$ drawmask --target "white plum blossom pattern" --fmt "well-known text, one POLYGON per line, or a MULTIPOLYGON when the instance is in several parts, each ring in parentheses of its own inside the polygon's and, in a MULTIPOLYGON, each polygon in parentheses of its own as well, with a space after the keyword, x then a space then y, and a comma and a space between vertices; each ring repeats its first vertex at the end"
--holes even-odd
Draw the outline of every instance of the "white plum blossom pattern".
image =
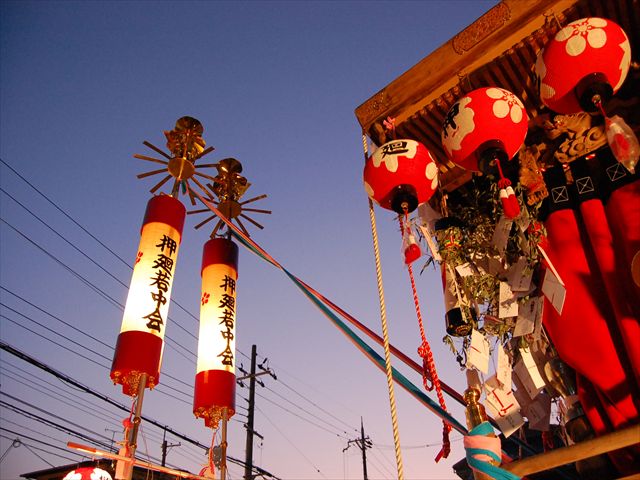
POLYGON ((427 164, 425 172, 425 175, 427 179, 431 180, 431 190, 436 190, 438 185, 438 170, 437 166, 433 160, 433 156, 432 158, 430 154, 429 155, 432 161, 427 164))
POLYGON ((544 62, 544 50, 541 50, 538 55, 536 62, 535 68, 538 79, 539 84, 538 86, 539 94, 543 102, 548 99, 554 97, 556 93, 553 87, 544 82, 547 74, 547 68, 544 62))
POLYGON ((619 67, 621 72, 619 80, 614 87, 614 92, 617 92, 626 78, 630 66, 631 60, 631 53, 630 44, 628 39, 625 33, 625 39, 619 46, 623 51, 623 55, 619 67))
POLYGON ((487 96, 496 100, 493 105, 493 113, 498 118, 505 118, 508 114, 514 123, 518 123, 522 120, 524 107, 520 100, 511 92, 498 88, 493 87, 487 89, 486 92, 487 96))
POLYGON ((373 189, 368 182, 365 181, 364 183, 364 187, 365 191, 370 198, 374 199, 374 195, 375 193, 373 189))
POLYGON ((584 52, 587 43, 593 48, 601 48, 606 44, 607 40, 606 31, 602 28, 607 25, 607 21, 601 18, 586 18, 572 22, 558 32, 554 39, 559 42, 566 42, 565 48, 568 55, 577 56, 584 52))

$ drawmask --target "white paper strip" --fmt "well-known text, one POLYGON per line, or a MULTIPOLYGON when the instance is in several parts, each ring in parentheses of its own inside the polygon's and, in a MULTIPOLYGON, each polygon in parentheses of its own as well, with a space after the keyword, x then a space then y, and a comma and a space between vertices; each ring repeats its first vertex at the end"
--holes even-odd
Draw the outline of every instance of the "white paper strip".
POLYGON ((471 336, 471 342, 467 351, 467 368, 475 368, 487 375, 489 368, 490 347, 488 339, 478 331, 474 329, 471 336))

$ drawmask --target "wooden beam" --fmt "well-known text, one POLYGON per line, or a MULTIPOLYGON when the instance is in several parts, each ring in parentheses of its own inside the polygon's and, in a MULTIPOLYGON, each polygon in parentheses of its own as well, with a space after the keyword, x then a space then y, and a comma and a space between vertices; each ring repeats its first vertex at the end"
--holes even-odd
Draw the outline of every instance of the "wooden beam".
MULTIPOLYGON (((635 425, 630 427, 567 447, 557 449, 502 465, 501 468, 520 476, 527 475, 551 469, 604 453, 640 443, 640 425, 635 425)), ((636 480, 639 476, 632 476, 636 480)))
POLYGON ((535 31, 543 27, 546 21, 553 19, 552 14, 560 16, 562 12, 575 4, 578 0, 539 0, 535 1, 503 0, 468 27, 418 63, 357 108, 355 114, 364 131, 368 131, 377 120, 392 115, 400 124, 417 111, 455 86, 459 81, 459 74, 467 74, 492 60, 535 31))

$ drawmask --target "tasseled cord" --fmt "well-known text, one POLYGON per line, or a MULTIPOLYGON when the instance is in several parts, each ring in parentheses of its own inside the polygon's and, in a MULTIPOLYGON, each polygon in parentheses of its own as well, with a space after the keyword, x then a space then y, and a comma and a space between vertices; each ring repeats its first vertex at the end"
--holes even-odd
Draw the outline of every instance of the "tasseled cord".
POLYGON ((520 207, 516 196, 509 179, 504 176, 499 159, 496 159, 496 164, 499 172, 500 178, 498 182, 498 186, 500 189, 500 193, 499 193, 503 208, 504 214, 507 218, 514 219, 520 214, 520 207))
MULTIPOLYGON (((407 266, 411 284, 414 302, 422 343, 418 349, 418 353, 423 360, 423 383, 427 391, 431 391, 435 388, 439 403, 443 410, 447 412, 447 408, 430 346, 426 338, 412 267, 411 262, 407 262, 407 266)), ((451 449, 449 436, 452 426, 443 420, 443 444, 441 449, 435 458, 435 463, 443 458, 447 458, 451 449)), ((400 230, 405 234, 405 221, 408 226, 408 213, 405 211, 404 215, 399 215, 400 230)))

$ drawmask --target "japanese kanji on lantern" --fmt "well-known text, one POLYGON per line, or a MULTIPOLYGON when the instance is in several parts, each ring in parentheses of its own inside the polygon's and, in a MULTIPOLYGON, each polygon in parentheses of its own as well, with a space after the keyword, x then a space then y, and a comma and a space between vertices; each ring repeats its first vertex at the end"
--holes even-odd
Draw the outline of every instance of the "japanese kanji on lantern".
POLYGON ((229 419, 235 412, 236 360, 235 356, 236 316, 236 288, 238 260, 238 246, 227 238, 212 238, 204 244, 202 264, 202 291, 200 311, 200 321, 197 364, 195 382, 193 412, 196 417, 203 418, 207 427, 217 428, 219 422, 223 417, 223 409, 226 409, 229 419))
POLYGON ((147 374, 146 385, 151 389, 158 383, 159 379, 164 339, 176 262, 186 213, 185 208, 179 200, 167 195, 160 195, 149 199, 141 231, 141 237, 121 326, 114 355, 111 371, 111 377, 114 383, 121 384, 124 394, 133 395, 137 393, 140 374, 147 374))
POLYGON ((429 200, 437 188, 438 184, 438 168, 428 149, 419 142, 409 139, 400 139, 385 143, 379 148, 366 160, 363 174, 365 189, 369 197, 382 207, 402 214, 406 211, 411 212, 420 204, 429 200))

